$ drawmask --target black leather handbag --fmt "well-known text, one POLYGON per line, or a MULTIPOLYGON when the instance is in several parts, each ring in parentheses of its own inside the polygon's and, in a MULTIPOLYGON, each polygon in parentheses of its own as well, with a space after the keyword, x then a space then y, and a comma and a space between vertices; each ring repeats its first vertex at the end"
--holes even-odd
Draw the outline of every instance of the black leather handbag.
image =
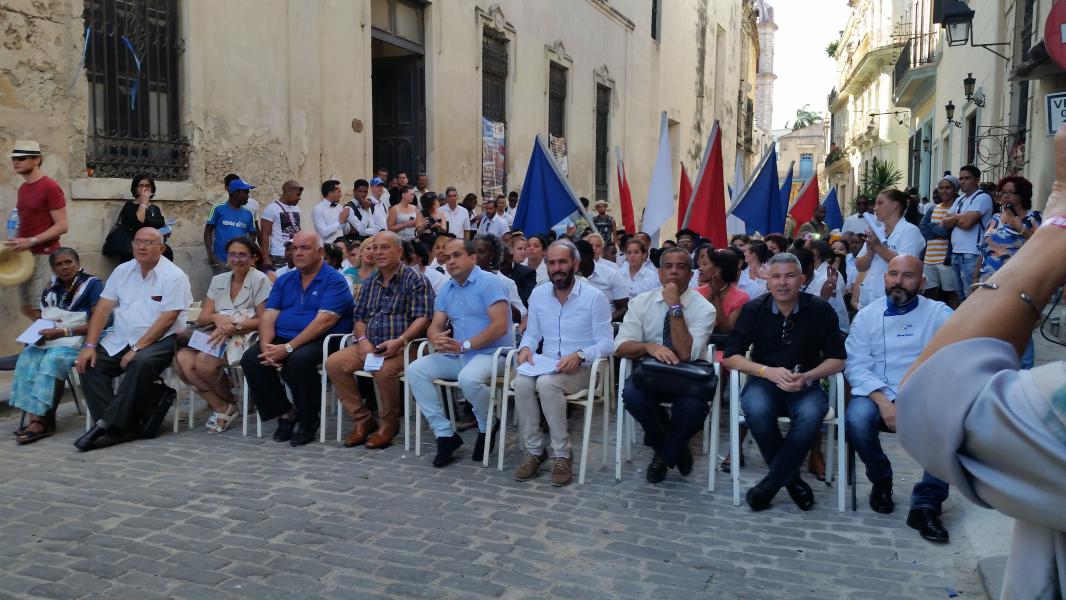
POLYGON ((637 360, 632 376, 636 385, 646 392, 658 395, 674 396, 689 395, 713 397, 718 384, 718 378, 714 370, 713 364, 705 360, 696 360, 673 365, 661 362, 651 357, 645 357, 637 360))

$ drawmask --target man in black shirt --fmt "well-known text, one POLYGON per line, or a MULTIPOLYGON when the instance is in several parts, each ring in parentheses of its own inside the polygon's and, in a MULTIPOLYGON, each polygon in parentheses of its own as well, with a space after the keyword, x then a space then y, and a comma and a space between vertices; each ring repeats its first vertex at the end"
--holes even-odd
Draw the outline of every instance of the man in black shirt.
POLYGON ((793 500, 802 510, 809 510, 814 504, 812 489, 799 477, 799 467, 812 445, 828 407, 826 395, 819 383, 821 379, 843 370, 846 354, 843 337, 839 333, 836 314, 827 302, 816 296, 800 291, 805 279, 798 259, 790 253, 780 253, 769 261, 768 294, 751 301, 742 308, 724 351, 723 367, 743 372, 749 376, 740 398, 746 421, 769 467, 769 474, 746 493, 746 502, 756 511, 766 509, 781 487, 785 487, 793 500), (779 416, 788 416, 791 421, 790 433, 782 437, 777 421, 779 416), (752 350, 750 360, 744 357, 750 346, 752 350))

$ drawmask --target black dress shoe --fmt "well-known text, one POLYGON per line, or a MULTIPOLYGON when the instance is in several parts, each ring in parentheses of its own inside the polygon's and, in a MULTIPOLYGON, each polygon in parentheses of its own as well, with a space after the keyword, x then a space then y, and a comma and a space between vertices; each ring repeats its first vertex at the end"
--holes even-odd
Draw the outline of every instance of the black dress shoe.
POLYGON ((778 490, 771 487, 763 480, 748 490, 745 495, 745 501, 753 511, 761 511, 770 508, 771 502, 778 490))
POLYGON ((94 445, 97 439, 104 436, 107 431, 96 425, 94 425, 73 443, 73 444, 77 449, 83 452, 95 449, 94 445))
POLYGON ((906 522, 908 526, 918 531, 921 537, 929 541, 940 543, 947 543, 949 540, 949 535, 941 520, 939 515, 936 510, 929 508, 910 509, 906 522))
POLYGON ((297 428, 293 433, 290 440, 290 445, 294 447, 308 444, 314 441, 316 437, 317 428, 306 430, 302 426, 297 428))
MULTIPOLYGON (((483 461, 484 455, 484 449, 486 434, 479 432, 471 458, 474 461, 479 462, 483 461)), ((495 447, 495 443, 500 425, 500 421, 496 419, 490 431, 489 452, 491 453, 495 447)))
POLYGON ((892 479, 887 479, 873 482, 873 487, 870 494, 869 503, 872 510, 878 513, 885 514, 891 514, 894 509, 894 502, 892 496, 892 479))
POLYGON ((277 427, 273 436, 274 441, 279 442, 283 442, 291 440, 293 436, 294 422, 292 419, 280 419, 279 417, 277 427))
POLYGON ((807 484, 798 476, 785 486, 789 495, 797 506, 804 511, 809 511, 814 505, 814 496, 811 487, 807 484))
POLYGON ((463 439, 454 433, 450 436, 437 438, 437 453, 432 462, 433 466, 439 468, 446 466, 452 459, 452 455, 463 443, 463 439))
POLYGON ((687 444, 681 448, 677 461, 677 469, 682 476, 687 476, 692 472, 694 461, 692 453, 687 444))
POLYGON ((658 483, 664 480, 668 470, 668 468, 666 464, 658 454, 655 454, 647 468, 646 475, 646 480, 650 483, 658 483))

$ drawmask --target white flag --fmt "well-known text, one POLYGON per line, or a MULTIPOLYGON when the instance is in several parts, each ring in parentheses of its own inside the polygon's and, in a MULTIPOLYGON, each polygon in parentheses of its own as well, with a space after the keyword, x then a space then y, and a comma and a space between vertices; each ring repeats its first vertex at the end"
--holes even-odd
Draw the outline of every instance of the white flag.
POLYGON ((661 225, 666 222, 674 212, 674 198, 673 194, 672 165, 670 153, 667 115, 664 110, 661 115, 661 124, 659 146, 655 167, 652 176, 642 223, 642 230, 656 239, 661 225))

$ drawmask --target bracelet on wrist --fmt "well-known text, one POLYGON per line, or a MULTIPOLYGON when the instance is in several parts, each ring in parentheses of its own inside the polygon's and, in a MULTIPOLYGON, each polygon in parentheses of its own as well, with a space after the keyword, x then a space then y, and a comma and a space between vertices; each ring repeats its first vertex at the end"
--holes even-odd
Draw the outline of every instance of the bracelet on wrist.
POLYGON ((83 344, 83 348, 92 349, 96 349, 98 344, 94 343, 89 343, 87 342, 83 344))
POLYGON ((767 370, 767 366, 762 366, 759 371, 758 376, 762 378, 765 378, 765 371, 767 370))

